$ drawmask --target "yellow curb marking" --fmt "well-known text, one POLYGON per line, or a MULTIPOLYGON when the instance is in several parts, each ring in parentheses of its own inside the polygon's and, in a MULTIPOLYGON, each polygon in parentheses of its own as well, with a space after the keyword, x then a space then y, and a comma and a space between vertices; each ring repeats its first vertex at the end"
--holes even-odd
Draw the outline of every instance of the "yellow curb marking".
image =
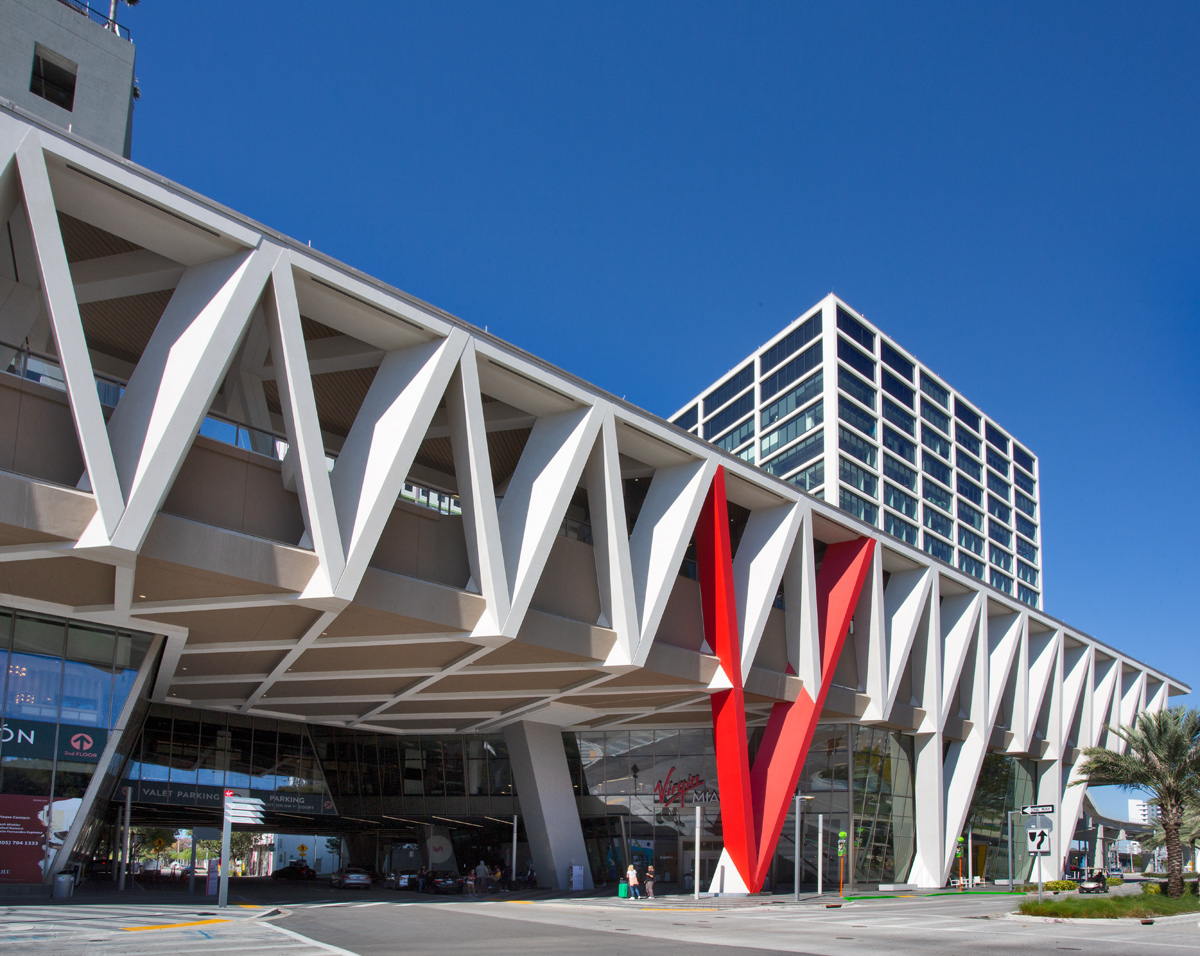
POLYGON ((262 908, 261 906, 253 904, 236 904, 239 908, 255 909, 262 908))
POLYGON ((208 919, 198 921, 169 924, 156 925, 152 926, 126 927, 122 929, 129 932, 167 929, 221 923, 233 921, 228 919, 208 919))

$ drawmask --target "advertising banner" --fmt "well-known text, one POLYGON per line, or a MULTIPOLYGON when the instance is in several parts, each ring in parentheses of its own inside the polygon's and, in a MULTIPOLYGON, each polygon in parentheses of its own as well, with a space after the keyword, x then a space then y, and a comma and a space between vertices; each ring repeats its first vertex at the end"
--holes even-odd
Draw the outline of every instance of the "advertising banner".
MULTIPOLYGON (((152 781, 133 782, 125 780, 123 786, 132 786, 134 802, 167 804, 222 809, 224 802, 224 788, 218 786, 152 781)), ((315 814, 332 814, 336 812, 333 802, 328 795, 283 791, 272 791, 248 789, 249 796, 263 801, 263 810, 315 814)))
POLYGON ((0 883, 41 883, 43 879, 47 825, 43 818, 50 800, 46 797, 0 794, 0 883))
POLYGON ((108 733, 105 729, 67 724, 59 725, 56 744, 56 725, 52 723, 9 718, 0 725, 0 746, 5 757, 51 760, 55 758, 85 762, 97 762, 107 742, 108 733))

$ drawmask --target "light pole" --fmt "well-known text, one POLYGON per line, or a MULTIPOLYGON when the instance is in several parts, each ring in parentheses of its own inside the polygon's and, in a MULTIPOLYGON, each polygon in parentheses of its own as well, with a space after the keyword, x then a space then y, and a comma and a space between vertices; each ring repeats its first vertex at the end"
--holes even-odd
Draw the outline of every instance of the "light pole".
POLYGON ((794 882, 795 898, 798 903, 800 896, 800 885, 802 838, 802 829, 801 818, 803 801, 811 801, 815 798, 811 795, 804 795, 797 793, 795 799, 795 823, 794 882))

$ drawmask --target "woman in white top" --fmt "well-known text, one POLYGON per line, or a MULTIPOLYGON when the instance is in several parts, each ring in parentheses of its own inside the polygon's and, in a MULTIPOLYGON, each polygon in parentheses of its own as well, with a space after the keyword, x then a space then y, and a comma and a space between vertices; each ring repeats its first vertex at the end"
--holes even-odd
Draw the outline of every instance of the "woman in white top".
POLYGON ((627 870, 626 878, 629 887, 630 899, 640 899, 638 883, 638 877, 636 869, 634 865, 630 864, 627 870))

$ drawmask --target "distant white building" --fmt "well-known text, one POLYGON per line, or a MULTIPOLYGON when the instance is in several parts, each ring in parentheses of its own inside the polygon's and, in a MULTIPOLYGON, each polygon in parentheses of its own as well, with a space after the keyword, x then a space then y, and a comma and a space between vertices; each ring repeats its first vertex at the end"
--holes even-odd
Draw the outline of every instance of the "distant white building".
POLYGON ((302 859, 320 875, 334 872, 339 866, 339 852, 330 850, 327 836, 284 834, 274 834, 274 848, 273 870, 302 859))
POLYGON ((1158 820, 1161 814, 1161 809, 1156 805, 1143 800, 1128 799, 1128 819, 1132 822, 1148 824, 1158 820))

